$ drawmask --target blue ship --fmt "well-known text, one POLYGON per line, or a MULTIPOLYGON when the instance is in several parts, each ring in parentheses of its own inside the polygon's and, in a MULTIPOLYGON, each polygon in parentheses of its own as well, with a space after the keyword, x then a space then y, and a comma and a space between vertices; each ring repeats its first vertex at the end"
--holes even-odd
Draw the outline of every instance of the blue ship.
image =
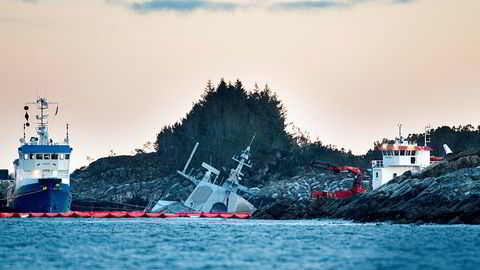
POLYGON ((54 142, 49 136, 49 107, 56 104, 55 117, 58 113, 58 103, 52 102, 48 102, 46 98, 38 98, 36 102, 27 104, 36 106, 38 111, 35 120, 37 120, 35 131, 36 136, 33 136, 27 141, 26 133, 30 130, 29 115, 29 105, 24 106, 26 123, 24 125, 24 137, 20 139, 21 145, 18 149, 19 156, 14 162, 14 176, 15 182, 8 195, 7 202, 8 206, 16 212, 69 212, 72 199, 69 172, 69 166, 71 154, 73 149, 69 146, 68 123, 66 129, 66 137, 62 143, 54 142))

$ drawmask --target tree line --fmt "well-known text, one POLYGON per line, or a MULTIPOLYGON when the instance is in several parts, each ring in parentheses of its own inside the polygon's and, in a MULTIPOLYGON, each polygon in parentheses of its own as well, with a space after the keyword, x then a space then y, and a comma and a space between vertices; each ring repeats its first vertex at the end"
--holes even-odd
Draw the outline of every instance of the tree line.
MULTIPOLYGON (((254 134, 256 134, 252 147, 252 158, 255 165, 255 170, 266 170, 271 174, 280 174, 286 176, 293 176, 315 159, 342 165, 348 165, 369 168, 371 160, 381 159, 381 153, 376 148, 383 143, 393 142, 389 138, 374 142, 373 148, 363 155, 354 155, 350 150, 323 143, 319 140, 311 140, 307 133, 295 128, 291 131, 287 131, 286 115, 287 111, 280 99, 267 85, 261 90, 256 84, 253 90, 247 91, 239 79, 233 84, 222 79, 216 86, 210 80, 205 87, 200 100, 194 103, 191 110, 177 123, 163 127, 158 134, 154 143, 155 153, 165 170, 170 172, 182 168, 196 142, 200 143, 196 156, 192 161, 192 165, 197 167, 204 161, 220 169, 226 170, 233 165, 231 158, 245 148, 249 143, 254 134)), ((455 127, 444 126, 431 130, 430 145, 433 149, 433 155, 444 156, 443 144, 447 144, 455 151, 459 151, 476 146, 480 146, 480 126, 476 128, 471 125, 455 127)), ((424 144, 424 133, 408 135, 408 139, 420 145, 424 144)))
POLYGON ((267 170, 271 173, 278 173, 288 176, 294 175, 298 168, 307 164, 314 159, 320 159, 333 162, 360 165, 367 164, 363 156, 356 156, 344 149, 338 149, 332 145, 325 145, 319 141, 313 141, 298 129, 288 132, 286 118, 287 110, 274 92, 267 85, 261 90, 256 84, 253 90, 247 91, 239 79, 234 83, 226 82, 222 79, 216 86, 209 80, 199 101, 194 103, 191 110, 177 123, 163 127, 157 136, 154 144, 156 152, 160 160, 170 168, 178 169, 182 167, 196 142, 201 143, 192 164, 198 167, 203 160, 218 168, 232 166, 231 159, 233 155, 238 154, 248 145, 252 137, 256 134, 252 147, 252 157, 256 169, 267 170))

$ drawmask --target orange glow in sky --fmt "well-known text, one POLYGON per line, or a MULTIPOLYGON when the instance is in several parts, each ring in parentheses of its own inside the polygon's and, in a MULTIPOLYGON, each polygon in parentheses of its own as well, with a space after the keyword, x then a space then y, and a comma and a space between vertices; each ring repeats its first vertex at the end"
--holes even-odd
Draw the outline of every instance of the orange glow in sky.
POLYGON ((372 147, 375 140, 397 135, 397 123, 403 123, 404 134, 422 132, 425 124, 438 125, 480 124, 480 16, 480 0, 356 1, 312 1, 308 3, 296 1, 183 1, 184 6, 166 6, 162 1, 44 0, 31 1, 3 0, 0 4, 0 98, 2 130, 0 148, 0 168, 11 168, 22 133, 24 103, 42 95, 61 103, 59 115, 51 126, 54 138, 64 138, 64 123, 70 123, 70 137, 73 148, 73 168, 86 164, 86 156, 96 158, 107 156, 112 149, 118 154, 126 154, 148 141, 152 141, 163 126, 178 121, 190 110, 192 103, 199 99, 208 80, 218 83, 221 77, 233 81, 239 78, 249 90, 257 83, 266 84, 283 100, 288 112, 288 121, 309 132, 312 138, 362 154, 372 147))

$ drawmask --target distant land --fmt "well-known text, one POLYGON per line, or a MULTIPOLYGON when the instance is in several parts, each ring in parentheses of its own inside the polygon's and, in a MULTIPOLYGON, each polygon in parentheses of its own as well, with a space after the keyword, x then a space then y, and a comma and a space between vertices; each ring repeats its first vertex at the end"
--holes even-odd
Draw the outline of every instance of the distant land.
MULTIPOLYGON (((205 87, 204 92, 199 101, 193 104, 192 108, 186 115, 175 124, 162 127, 153 144, 155 158, 162 161, 158 165, 163 173, 168 174, 181 167, 195 143, 199 142, 201 146, 196 154, 198 161, 208 160, 214 165, 227 166, 231 156, 246 145, 255 133, 253 158, 257 168, 266 167, 273 173, 279 173, 287 175, 294 175, 297 168, 309 163, 309 161, 319 159, 334 163, 357 166, 366 168, 370 166, 370 160, 381 159, 381 154, 375 150, 376 146, 393 140, 393 138, 372 139, 372 149, 363 155, 355 155, 347 149, 310 138, 307 132, 286 123, 287 110, 280 99, 267 85, 261 89, 256 85, 253 90, 247 91, 239 80, 232 84, 222 79, 216 86, 210 80, 205 87)), ((480 146, 480 125, 476 127, 469 125, 454 127, 444 126, 431 129, 430 145, 433 149, 432 155, 444 156, 443 144, 447 144, 456 153, 473 147, 480 146)), ((424 145, 424 133, 408 134, 407 139, 420 145, 424 145)), ((136 155, 142 156, 148 152, 146 149, 135 149, 136 155)), ((151 147, 152 143, 145 143, 145 148, 151 147)))
MULTIPOLYGON (((195 142, 201 143, 192 163, 192 168, 198 168, 203 160, 220 169, 225 177, 232 164, 231 157, 236 154, 248 144, 254 134, 255 139, 252 145, 253 168, 246 171, 241 184, 261 188, 260 196, 253 201, 265 211, 259 211, 266 217, 274 218, 268 210, 285 200, 293 205, 300 200, 305 208, 310 200, 311 187, 324 183, 341 189, 342 185, 351 185, 351 181, 347 178, 326 175, 322 172, 316 172, 309 165, 312 160, 321 160, 337 164, 369 168, 371 159, 381 159, 381 153, 373 149, 362 155, 353 155, 350 151, 309 138, 306 132, 296 129, 292 132, 288 132, 288 125, 285 120, 287 111, 278 96, 267 86, 247 91, 239 80, 232 84, 222 80, 216 85, 209 81, 205 87, 204 93, 187 114, 175 124, 161 128, 154 143, 154 153, 138 149, 133 156, 112 156, 99 159, 87 166, 75 171, 72 175, 72 183, 74 199, 73 208, 84 209, 103 206, 121 207, 114 202, 136 205, 140 208, 157 199, 184 200, 192 190, 190 183, 178 177, 174 171, 182 168, 195 142), (97 203, 93 198, 110 203, 97 203), (280 193, 283 197, 277 198, 280 193)), ((480 126, 476 128, 470 125, 455 127, 439 127, 431 130, 430 145, 435 156, 445 156, 442 144, 448 144, 454 151, 458 152, 480 146, 480 126)), ((408 139, 416 142, 420 145, 424 145, 424 134, 409 134, 408 139)), ((287 218, 320 217, 300 211, 298 216, 284 216, 287 218)), ((372 143, 376 146, 390 141, 394 138, 383 138, 372 143)), ((447 216, 439 221, 445 223, 456 217, 447 216)), ((402 217, 403 222, 415 222, 414 218, 402 217)), ((373 221, 366 218, 356 217, 355 219, 373 221)), ((476 158, 468 166, 475 166, 476 158)), ((336 214, 329 210, 328 215, 336 214)), ((458 169, 465 168, 458 164, 458 169)))

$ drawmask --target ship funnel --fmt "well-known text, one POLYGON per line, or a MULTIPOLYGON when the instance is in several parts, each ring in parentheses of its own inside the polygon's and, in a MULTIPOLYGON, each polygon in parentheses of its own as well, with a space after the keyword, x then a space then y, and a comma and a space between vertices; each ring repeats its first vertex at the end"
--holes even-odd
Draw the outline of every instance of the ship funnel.
POLYGON ((445 151, 446 155, 452 154, 452 151, 447 144, 444 144, 443 147, 445 151))

